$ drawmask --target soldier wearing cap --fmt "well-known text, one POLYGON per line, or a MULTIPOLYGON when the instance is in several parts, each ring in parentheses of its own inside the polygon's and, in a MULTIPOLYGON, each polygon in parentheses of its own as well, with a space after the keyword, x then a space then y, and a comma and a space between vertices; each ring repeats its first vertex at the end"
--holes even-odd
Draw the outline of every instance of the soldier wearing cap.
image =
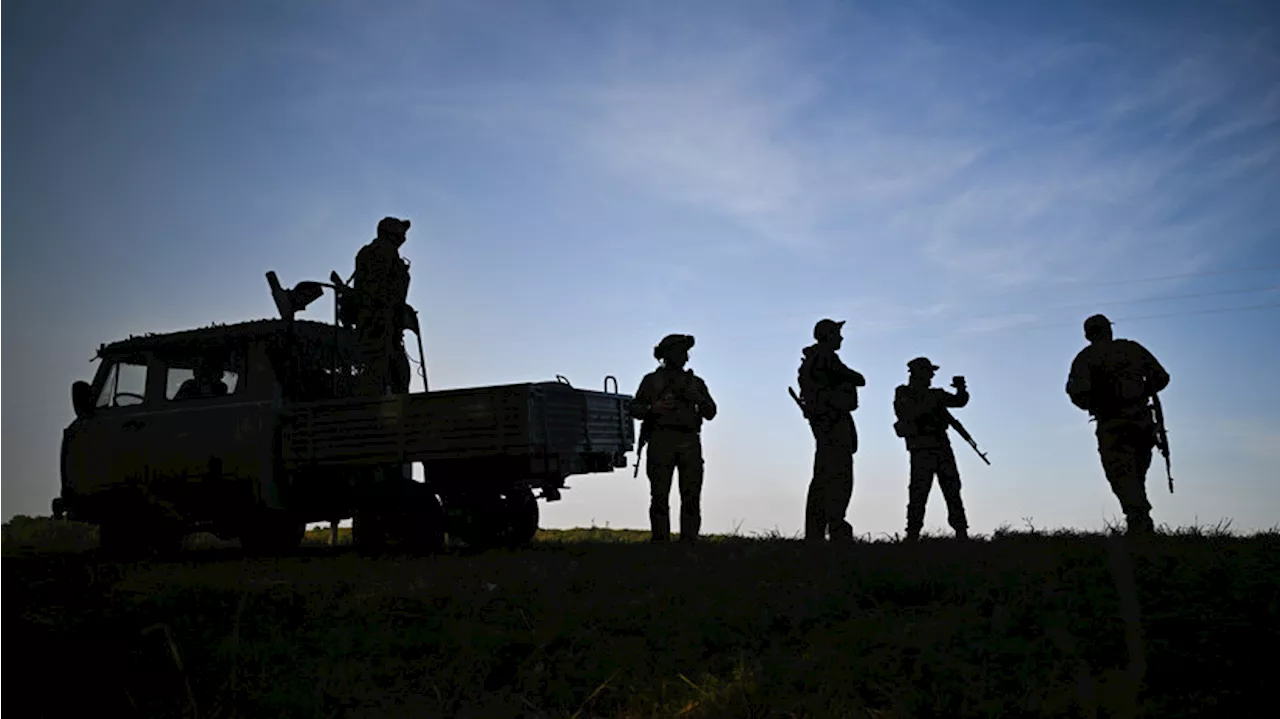
POLYGON ((679 471, 680 513, 680 541, 695 541, 699 534, 701 518, 700 503, 704 466, 700 436, 702 422, 711 420, 717 415, 717 407, 704 381, 685 367, 695 341, 692 335, 671 334, 664 337, 654 349, 653 355, 662 365, 643 378, 631 404, 631 415, 643 422, 642 433, 649 433, 649 449, 646 468, 651 487, 650 517, 652 542, 665 542, 670 540, 670 520, 669 499, 674 473, 679 471))
POLYGON ((408 264, 399 256, 399 248, 405 241, 410 221, 386 216, 378 223, 376 238, 360 249, 355 260, 354 288, 359 297, 356 328, 366 361, 365 388, 368 393, 381 395, 389 391, 396 393, 407 392, 409 383, 408 361, 403 342, 404 320, 409 282, 408 264))
POLYGON ((961 483, 957 465, 947 432, 950 425, 949 409, 967 406, 969 395, 964 378, 960 376, 953 377, 954 395, 942 388, 931 386, 932 379, 939 367, 923 356, 908 361, 909 378, 907 383, 895 388, 894 407, 897 420, 894 425, 895 433, 904 439, 910 458, 906 535, 908 540, 917 540, 923 527, 926 506, 935 475, 947 506, 949 523, 959 539, 967 539, 967 520, 961 494, 961 483))
POLYGON ((1156 428, 1147 399, 1168 387, 1171 378, 1152 353, 1136 341, 1113 338, 1110 320, 1099 313, 1084 321, 1084 336, 1091 343, 1079 352, 1072 362, 1066 385, 1066 392, 1075 406, 1090 413, 1097 422, 1096 434, 1098 450, 1106 477, 1126 516, 1127 531, 1134 534, 1148 534, 1154 531, 1145 485, 1156 439, 1156 428))
POLYGON ((852 412, 858 408, 858 388, 866 385, 864 376, 845 365, 837 354, 843 342, 841 331, 845 322, 822 318, 814 327, 813 336, 816 342, 802 350, 802 359, 798 373, 801 404, 815 439, 813 472, 806 499, 805 520, 805 541, 849 541, 852 537, 852 528, 845 518, 853 490, 853 455, 857 452, 858 439, 852 412))

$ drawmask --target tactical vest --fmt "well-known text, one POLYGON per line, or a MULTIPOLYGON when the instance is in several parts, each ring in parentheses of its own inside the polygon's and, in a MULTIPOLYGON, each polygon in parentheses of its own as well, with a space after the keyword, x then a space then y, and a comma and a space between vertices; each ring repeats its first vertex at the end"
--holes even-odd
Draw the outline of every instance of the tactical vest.
POLYGON ((815 367, 821 359, 829 359, 826 354, 816 349, 805 353, 798 371, 798 383, 802 400, 809 406, 818 411, 852 412, 858 408, 858 388, 851 383, 845 382, 838 382, 830 384, 826 381, 819 381, 815 375, 815 367))
POLYGON ((692 397, 696 382, 696 377, 692 370, 686 369, 677 373, 671 370, 659 369, 654 372, 654 389, 655 405, 665 394, 670 394, 675 401, 676 409, 655 419, 653 423, 655 427, 697 430, 701 428, 702 418, 692 397))

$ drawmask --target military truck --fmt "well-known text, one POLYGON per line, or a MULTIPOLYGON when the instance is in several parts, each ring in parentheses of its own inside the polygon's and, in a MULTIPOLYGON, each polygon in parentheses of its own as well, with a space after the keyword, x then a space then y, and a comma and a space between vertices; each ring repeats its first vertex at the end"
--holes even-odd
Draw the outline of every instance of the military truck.
MULTIPOLYGON (((177 551, 185 534, 203 531, 240 542, 251 553, 274 553, 299 545, 307 524, 352 519, 354 543, 365 551, 439 551, 447 533, 472 546, 517 546, 532 540, 540 521, 537 500, 558 501, 569 476, 625 469, 635 436, 629 407, 632 397, 618 393, 616 378, 606 376, 602 392, 576 388, 560 375, 553 381, 428 391, 420 335, 418 343, 423 391, 380 395, 361 388, 364 366, 355 330, 342 320, 343 283, 335 273, 329 283, 303 282, 286 291, 271 272, 266 275, 281 318, 132 337, 99 347, 94 378, 71 385, 75 418, 65 430, 61 453, 61 493, 53 502, 55 516, 97 524, 103 551, 134 555, 177 551), (294 317, 327 289, 336 297, 333 323, 294 317), (420 463, 424 480, 413 479, 412 463, 420 463)), ((407 325, 417 334, 416 312, 407 325)))

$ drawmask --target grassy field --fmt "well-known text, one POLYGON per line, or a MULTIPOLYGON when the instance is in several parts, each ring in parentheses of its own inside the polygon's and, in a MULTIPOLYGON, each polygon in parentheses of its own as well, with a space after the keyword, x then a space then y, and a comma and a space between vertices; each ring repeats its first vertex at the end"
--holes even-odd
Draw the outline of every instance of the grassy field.
POLYGON ((307 546, 285 559, 247 560, 233 547, 195 538, 182 562, 123 564, 96 561, 92 529, 50 520, 18 518, 4 527, 9 707, 26 707, 22 715, 248 717, 727 717, 1264 716, 1276 680, 1270 662, 1280 637, 1280 533, 1241 537, 1214 530, 1181 530, 1139 542, 1105 535, 1002 531, 966 544, 940 538, 913 545, 871 540, 848 547, 810 547, 782 538, 717 537, 699 546, 650 546, 646 532, 591 529, 541 532, 534 545, 519 551, 470 552, 456 547, 436 557, 371 559, 328 543, 328 531, 311 532, 307 546))

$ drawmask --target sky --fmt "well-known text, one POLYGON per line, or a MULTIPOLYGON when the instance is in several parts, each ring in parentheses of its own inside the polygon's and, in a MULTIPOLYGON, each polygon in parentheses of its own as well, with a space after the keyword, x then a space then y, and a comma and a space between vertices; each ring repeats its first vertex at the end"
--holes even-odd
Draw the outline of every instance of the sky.
MULTIPOLYGON (((70 383, 91 378, 96 347, 129 336, 276 316, 263 273, 273 269, 285 284, 352 272, 354 255, 385 215, 410 218, 411 302, 420 312, 432 389, 553 380, 557 374, 593 390, 612 374, 628 394, 655 365, 651 349, 667 332, 694 334, 690 365, 707 382, 721 413, 704 427, 703 532, 800 533, 814 439, 787 392, 818 318, 846 319, 843 360, 863 373, 854 494, 847 517, 859 535, 889 536, 905 527, 908 453, 893 432, 892 396, 911 358, 923 354, 941 366, 936 384, 965 374, 973 399, 957 413, 992 463, 953 436, 972 533, 1007 527, 1101 529, 1124 518, 1103 476, 1089 417, 1069 403, 1063 386, 1087 316, 1100 311, 1158 356, 1173 378, 1163 395, 1176 487, 1170 495, 1158 454, 1147 481, 1156 524, 1262 530, 1280 525, 1280 202, 1280 7, 1271 2, 712 2, 684 3, 335 1, 190 3, 11 0, 3 8, 3 364, 3 516, 47 514, 58 491, 60 433, 71 420, 70 383)), ((647 527, 648 483, 627 470, 571 477, 562 501, 542 504, 542 527, 647 527)), ((946 531, 944 502, 933 489, 925 531, 946 531)), ((332 317, 323 301, 303 316, 332 317)))

